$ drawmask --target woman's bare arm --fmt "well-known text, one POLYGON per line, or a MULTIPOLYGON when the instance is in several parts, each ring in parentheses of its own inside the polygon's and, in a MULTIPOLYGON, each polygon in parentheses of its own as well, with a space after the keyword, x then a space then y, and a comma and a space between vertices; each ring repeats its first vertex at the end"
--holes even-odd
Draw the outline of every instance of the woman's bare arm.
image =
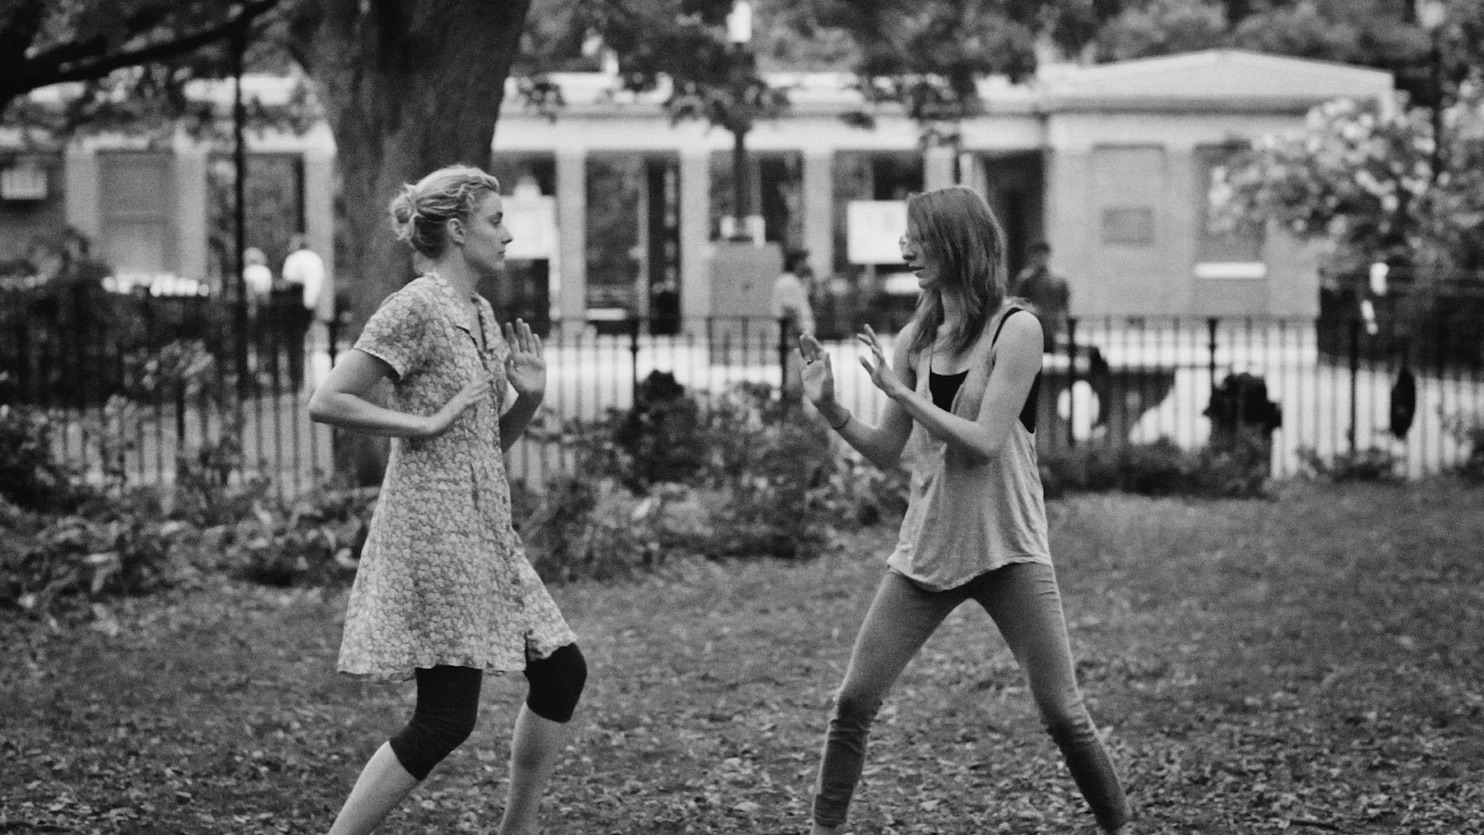
POLYGON ((480 379, 471 382, 435 414, 426 416, 414 415, 382 407, 366 399, 374 387, 384 379, 395 378, 395 373, 388 363, 364 351, 353 349, 344 355, 314 392, 309 403, 309 413, 312 420, 345 429, 379 436, 427 438, 442 434, 465 409, 488 396, 490 388, 488 380, 480 379))

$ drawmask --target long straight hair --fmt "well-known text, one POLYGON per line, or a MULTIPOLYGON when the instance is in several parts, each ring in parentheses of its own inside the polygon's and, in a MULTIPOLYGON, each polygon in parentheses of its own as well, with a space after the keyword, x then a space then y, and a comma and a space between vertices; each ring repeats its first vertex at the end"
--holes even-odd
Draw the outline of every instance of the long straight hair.
POLYGON ((944 321, 944 296, 953 296, 965 313, 964 321, 950 336, 949 345, 955 354, 961 354, 975 342, 1001 305, 1007 294, 1004 233, 992 210, 980 194, 964 186, 953 186, 909 196, 907 203, 909 225, 915 228, 920 236, 919 245, 939 263, 940 274, 937 286, 921 293, 913 318, 916 325, 910 350, 917 352, 934 345, 944 321))

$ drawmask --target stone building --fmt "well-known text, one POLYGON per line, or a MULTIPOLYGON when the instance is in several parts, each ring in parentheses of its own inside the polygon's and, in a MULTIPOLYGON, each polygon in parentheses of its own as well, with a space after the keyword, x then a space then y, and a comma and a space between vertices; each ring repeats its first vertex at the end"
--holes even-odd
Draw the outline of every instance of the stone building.
MULTIPOLYGON (((860 105, 839 74, 777 76, 773 82, 791 87, 789 115, 757 126, 747 137, 754 193, 767 243, 808 249, 815 273, 852 286, 885 284, 893 270, 888 253, 896 236, 879 225, 893 223, 893 204, 908 193, 960 182, 984 192, 1008 229, 1013 269, 1031 241, 1045 239, 1052 248, 1052 269, 1070 280, 1075 315, 1315 315, 1319 285, 1311 251, 1278 229, 1247 235, 1212 235, 1205 226, 1208 173, 1241 143, 1267 133, 1298 128, 1308 108, 1333 97, 1383 98, 1393 87, 1387 72, 1237 51, 1212 51, 1086 67, 1047 67, 1028 85, 982 82, 983 114, 962 124, 951 147, 924 147, 921 128, 898 112, 879 111, 874 130, 851 126, 839 117, 860 105)), ((611 76, 559 76, 568 105, 554 121, 527 110, 510 95, 493 143, 494 169, 507 185, 518 242, 514 270, 527 302, 569 321, 615 309, 652 314, 658 293, 678 294, 679 313, 687 320, 765 311, 766 292, 714 276, 730 202, 731 135, 700 123, 672 123, 655 101, 615 92, 611 76)), ((217 271, 211 251, 211 170, 224 153, 181 137, 161 151, 128 139, 76 141, 59 155, 36 155, 0 145, 0 258, 16 258, 32 235, 66 222, 93 237, 98 253, 120 274, 171 274, 204 278, 217 271)), ((285 226, 303 230, 334 271, 334 146, 328 130, 321 126, 303 136, 250 136, 252 159, 277 159, 287 173, 285 226)), ((269 90, 275 79, 252 79, 269 90)))

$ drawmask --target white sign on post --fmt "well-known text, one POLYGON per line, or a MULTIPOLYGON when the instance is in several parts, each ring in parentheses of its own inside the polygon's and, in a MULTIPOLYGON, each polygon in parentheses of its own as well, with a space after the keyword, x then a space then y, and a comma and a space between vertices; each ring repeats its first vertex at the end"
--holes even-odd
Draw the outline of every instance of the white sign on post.
POLYGON ((851 201, 847 207, 847 256, 850 263, 863 265, 878 264, 899 264, 903 262, 898 239, 905 234, 907 226, 907 209, 905 201, 851 201))
POLYGON ((552 258, 557 246, 555 214, 555 198, 548 196, 515 194, 503 199, 504 224, 513 237, 506 250, 506 258, 512 260, 540 260, 552 258))

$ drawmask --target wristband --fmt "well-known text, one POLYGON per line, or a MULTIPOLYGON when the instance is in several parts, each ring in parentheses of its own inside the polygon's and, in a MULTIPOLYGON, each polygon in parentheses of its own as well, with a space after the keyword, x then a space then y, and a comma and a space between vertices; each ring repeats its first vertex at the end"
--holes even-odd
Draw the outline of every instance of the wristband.
POLYGON ((833 431, 839 431, 850 421, 853 416, 850 411, 846 408, 844 419, 837 424, 829 424, 829 428, 833 431))

